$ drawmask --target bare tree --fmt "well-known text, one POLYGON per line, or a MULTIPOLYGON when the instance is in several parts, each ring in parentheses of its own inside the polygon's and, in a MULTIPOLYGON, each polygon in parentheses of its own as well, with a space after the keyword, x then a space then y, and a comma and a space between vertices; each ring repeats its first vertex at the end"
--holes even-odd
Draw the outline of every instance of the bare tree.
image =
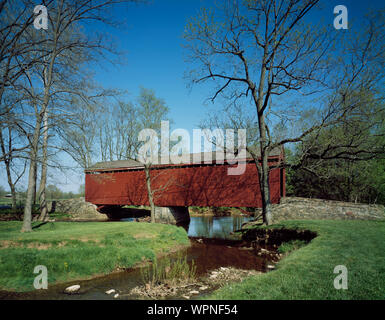
MULTIPOLYGON (((6 168, 7 175, 13 198, 13 207, 15 208, 16 197, 14 184, 20 179, 21 175, 17 175, 15 182, 12 181, 11 175, 13 160, 18 158, 18 154, 29 147, 28 143, 24 145, 19 145, 16 149, 12 144, 12 140, 13 132, 25 134, 28 132, 21 127, 22 123, 17 117, 13 117, 12 109, 19 104, 13 98, 13 103, 8 103, 4 101, 4 96, 7 96, 7 92, 13 93, 15 83, 23 76, 25 68, 33 66, 37 61, 45 55, 40 52, 36 54, 35 59, 25 60, 20 60, 21 56, 35 50, 35 45, 42 45, 45 41, 44 37, 35 42, 35 40, 27 39, 26 34, 32 26, 34 17, 33 9, 35 4, 32 1, 24 0, 18 1, 1 1, 0 6, 0 40, 1 44, 0 49, 0 102, 1 130, 5 129, 8 133, 8 147, 6 147, 2 136, 1 138, 2 150, 2 155, 0 161, 4 161, 6 168)), ((49 4, 53 1, 46 1, 49 4)), ((20 171, 23 174, 25 170, 20 171)))
MULTIPOLYGON (((138 140, 141 130, 146 129, 157 136, 160 132, 161 121, 166 120, 169 110, 164 100, 157 97, 152 89, 141 88, 139 96, 135 102, 124 102, 120 100, 112 104, 110 100, 101 100, 105 103, 81 103, 77 102, 79 109, 75 116, 74 122, 64 129, 61 135, 65 142, 62 148, 84 169, 98 161, 109 161, 133 159, 137 159, 144 164, 145 179, 151 211, 152 221, 155 222, 155 198, 170 185, 171 181, 156 189, 152 189, 152 184, 161 174, 152 174, 152 165, 159 162, 157 158, 154 163, 153 152, 139 154, 142 143, 147 141, 144 135, 142 140, 138 140)), ((154 152, 159 148, 158 142, 150 146, 154 152)), ((119 99, 117 91, 113 98, 119 99)))
MULTIPOLYGON (((53 3, 47 3, 49 21, 48 30, 31 30, 29 36, 33 39, 39 38, 44 39, 44 46, 34 45, 32 54, 26 57, 36 57, 41 51, 43 58, 39 57, 39 66, 32 71, 28 64, 23 70, 25 77, 30 72, 37 70, 35 77, 32 73, 28 79, 32 87, 39 78, 42 82, 42 92, 39 99, 33 135, 31 141, 30 163, 27 195, 24 212, 24 219, 22 231, 31 231, 31 220, 33 191, 36 186, 35 173, 38 154, 38 147, 42 124, 44 128, 43 149, 43 163, 47 164, 45 156, 48 144, 48 114, 48 110, 54 95, 58 94, 57 86, 61 80, 60 72, 64 67, 63 62, 69 63, 65 67, 71 67, 71 59, 81 56, 89 61, 107 50, 114 52, 111 47, 106 45, 105 37, 98 35, 83 36, 79 31, 80 26, 88 21, 105 24, 115 24, 109 15, 110 9, 119 3, 126 3, 131 1, 91 1, 87 0, 79 1, 70 1, 63 0, 53 3)), ((45 198, 46 165, 43 166, 40 191, 40 197, 43 213, 46 211, 45 198)))
POLYGON ((160 132, 162 120, 166 120, 169 110, 163 99, 156 98, 154 90, 142 88, 138 101, 138 120, 141 128, 145 130, 140 132, 138 137, 142 141, 147 138, 149 138, 149 142, 146 142, 147 148, 141 149, 145 146, 143 146, 136 150, 136 158, 144 164, 144 168, 148 197, 151 210, 151 222, 155 223, 155 202, 154 200, 156 193, 163 191, 168 186, 163 186, 158 190, 153 189, 152 182, 159 176, 152 176, 151 173, 153 163, 157 164, 159 161, 158 153, 159 147, 158 139, 155 138, 160 132), (144 132, 144 136, 140 134, 144 132))
POLYGON ((188 74, 194 84, 211 81, 217 85, 211 97, 212 102, 221 98, 235 105, 250 104, 254 106, 257 118, 258 138, 260 156, 251 148, 247 148, 255 161, 258 171, 263 207, 264 224, 271 224, 271 213, 268 157, 271 150, 289 143, 299 143, 306 137, 338 123, 353 114, 364 100, 355 94, 363 89, 370 92, 375 92, 383 82, 383 74, 384 55, 379 46, 384 40, 383 23, 374 23, 370 20, 367 29, 355 39, 344 37, 321 26, 317 26, 304 20, 316 7, 318 0, 272 0, 258 1, 247 0, 243 1, 226 1, 217 11, 203 10, 201 14, 187 25, 185 36, 190 57, 199 66, 188 74), (313 112, 317 114, 315 121, 303 125, 299 131, 277 140, 272 129, 279 119, 288 123, 300 119, 301 112, 313 112), (349 52, 349 57, 344 60, 339 57, 340 52, 349 52), (336 43, 341 49, 337 52, 336 43))
MULTIPOLYGON (((40 52, 34 56, 34 59, 19 61, 22 55, 36 50, 36 46, 44 44, 46 40, 44 37, 37 40, 26 37, 26 34, 32 26, 34 17, 33 9, 34 5, 33 1, 24 0, 19 1, 2 1, 0 5, 0 38, 1 42, 0 51, 0 107, 1 105, 0 114, 2 116, 8 113, 13 105, 3 105, 3 96, 6 89, 12 86, 23 75, 25 68, 29 68, 39 61, 45 54, 40 52)), ((48 0, 47 5, 53 2, 48 0)))

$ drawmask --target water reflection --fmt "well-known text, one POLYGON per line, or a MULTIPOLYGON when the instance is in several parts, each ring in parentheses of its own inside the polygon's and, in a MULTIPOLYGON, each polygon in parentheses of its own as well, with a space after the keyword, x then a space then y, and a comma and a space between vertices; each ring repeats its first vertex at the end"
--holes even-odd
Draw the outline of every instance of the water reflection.
MULTIPOLYGON (((231 216, 223 216, 219 217, 211 216, 200 216, 190 217, 190 222, 178 224, 178 226, 182 227, 188 232, 188 236, 193 237, 215 238, 220 239, 227 239, 231 238, 230 232, 241 229, 242 224, 253 219, 253 218, 248 216, 234 215, 231 216)), ((130 217, 121 219, 120 221, 127 221, 130 222, 138 220, 135 218, 130 217)))
POLYGON ((249 221, 253 218, 246 216, 227 216, 221 217, 205 216, 200 217, 191 217, 190 224, 188 230, 188 236, 193 237, 218 238, 223 239, 227 239, 231 237, 230 233, 241 228, 241 225, 245 222, 249 221))

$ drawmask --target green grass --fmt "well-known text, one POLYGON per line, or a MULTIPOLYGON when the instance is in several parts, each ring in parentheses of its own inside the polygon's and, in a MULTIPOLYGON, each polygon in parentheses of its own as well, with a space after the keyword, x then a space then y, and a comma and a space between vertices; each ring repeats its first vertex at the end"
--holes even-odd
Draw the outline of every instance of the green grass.
POLYGON ((0 222, 0 289, 14 291, 26 291, 33 290, 33 281, 36 274, 33 274, 34 266, 43 265, 47 267, 49 284, 89 278, 96 275, 107 274, 119 268, 128 268, 143 261, 153 260, 158 255, 166 253, 180 246, 190 245, 185 229, 169 225, 127 222, 88 222, 84 223, 68 222, 58 222, 45 224, 30 233, 20 233, 22 223, 18 221, 0 222))
POLYGON ((360 221, 356 220, 342 221, 325 220, 323 221, 287 221, 271 227, 280 228, 278 227, 305 229, 314 231, 319 235, 308 244, 292 252, 277 264, 276 270, 260 275, 248 278, 238 284, 229 284, 215 292, 208 298, 213 299, 351 299, 385 299, 385 221, 360 221), (333 272, 336 265, 346 265, 348 272, 348 290, 335 289, 333 283, 336 276, 333 272))
POLYGON ((141 274, 142 280, 144 285, 148 284, 154 286, 164 283, 172 284, 179 283, 187 283, 191 281, 196 278, 196 266, 193 260, 191 266, 187 261, 186 255, 182 254, 178 254, 176 258, 166 258, 161 261, 155 259, 150 268, 145 268, 141 270, 141 274))
POLYGON ((278 250, 279 253, 283 254, 287 254, 304 246, 307 244, 306 241, 300 240, 293 240, 291 241, 282 243, 279 247, 278 250))
POLYGON ((49 213, 49 218, 52 219, 58 219, 71 218, 72 216, 71 214, 67 213, 57 212, 53 212, 55 213, 49 213))

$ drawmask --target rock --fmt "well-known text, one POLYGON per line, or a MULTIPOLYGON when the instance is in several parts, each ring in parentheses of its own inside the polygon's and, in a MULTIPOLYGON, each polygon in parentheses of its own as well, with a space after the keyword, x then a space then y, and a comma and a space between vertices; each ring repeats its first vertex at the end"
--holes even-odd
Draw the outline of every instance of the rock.
POLYGON ((223 271, 227 271, 228 269, 229 268, 221 267, 220 266, 220 270, 223 271))
POLYGON ((119 297, 119 294, 117 292, 114 296, 115 299, 119 297))
POLYGON ((115 289, 111 289, 105 292, 105 293, 109 295, 116 292, 115 289))
POLYGON ((190 299, 190 297, 186 295, 181 296, 186 299, 190 299))
POLYGON ((80 289, 80 285, 73 285, 69 287, 68 287, 63 291, 68 294, 72 294, 77 293, 80 289))
POLYGON ((195 294, 199 294, 199 291, 193 290, 194 291, 190 291, 189 294, 194 295, 195 294))
POLYGON ((72 199, 60 200, 48 202, 47 206, 48 206, 49 213, 58 212, 67 214, 71 215, 71 220, 77 221, 86 220, 107 220, 106 215, 101 213, 96 210, 97 206, 91 203, 85 201, 84 197, 80 198, 76 198, 72 199))
POLYGON ((198 289, 202 291, 209 289, 208 288, 208 286, 202 286, 198 289))
POLYGON ((267 268, 270 269, 275 269, 275 266, 273 265, 267 265, 267 268))

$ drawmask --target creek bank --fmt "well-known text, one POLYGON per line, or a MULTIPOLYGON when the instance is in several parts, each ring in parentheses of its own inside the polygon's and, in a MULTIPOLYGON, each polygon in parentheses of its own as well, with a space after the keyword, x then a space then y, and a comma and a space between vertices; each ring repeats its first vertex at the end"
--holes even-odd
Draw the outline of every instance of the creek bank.
POLYGON ((183 281, 179 282, 167 282, 158 284, 153 286, 148 283, 146 285, 138 286, 130 290, 128 294, 130 296, 136 296, 143 299, 176 299, 174 298, 192 299, 209 293, 217 289, 230 282, 239 282, 249 276, 257 275, 262 273, 261 271, 253 270, 244 270, 231 267, 221 267, 211 271, 206 276, 196 280, 187 282, 183 281))
POLYGON ((1 251, 0 278, 0 286, 1 290, 18 291, 29 291, 34 289, 33 285, 35 276, 32 272, 39 261, 48 267, 49 275, 48 279, 50 288, 56 284, 67 283, 67 287, 80 279, 88 279, 144 264, 158 256, 166 255, 175 250, 183 250, 191 244, 185 230, 169 225, 144 223, 108 222, 64 222, 46 223, 28 233, 20 233, 22 222, 12 221, 8 222, 0 222, 0 247, 1 251))
MULTIPOLYGON (((139 261, 140 267, 136 264, 136 268, 128 269, 122 268, 123 272, 118 272, 100 278, 63 284, 55 287, 50 286, 49 292, 33 292, 25 295, 24 299, 152 299, 194 299, 210 293, 229 283, 242 281, 250 276, 265 272, 275 271, 275 264, 284 256, 278 252, 278 241, 262 241, 263 234, 258 235, 258 241, 251 233, 249 238, 245 237, 239 240, 218 239, 198 237, 190 237, 191 246, 185 248, 179 247, 179 253, 185 254, 189 263, 193 260, 197 268, 195 280, 186 283, 176 282, 155 283, 152 287, 146 286, 141 277, 141 269, 150 268, 149 260, 139 261), (82 286, 77 295, 67 295, 62 293, 65 288, 76 283, 82 286), (104 292, 113 289, 117 292, 109 295, 104 292), (120 294, 115 298, 114 294, 120 294)), ((125 226, 129 229, 145 229, 149 228, 162 229, 162 235, 168 228, 175 229, 170 226, 146 224, 128 224, 116 222, 117 223, 103 223, 102 232, 111 234, 107 229, 115 229, 118 225, 125 226)), ((137 242, 144 236, 141 231, 137 230, 137 235, 133 241, 137 242)), ((171 249, 161 251, 167 260, 171 249)), ((121 248, 131 248, 127 253, 132 251, 132 244, 128 243, 121 248)), ((73 223, 74 228, 83 227, 83 223, 73 223)), ((226 216, 216 220, 228 223, 226 216)), ((234 230, 239 228, 238 223, 232 224, 234 230)), ((85 236, 83 228, 81 228, 81 237, 85 236)), ((285 239, 289 241, 293 238, 286 235, 285 239)), ((22 294, 18 295, 16 299, 23 298, 22 294)), ((84 227, 94 225, 86 223, 84 227)), ((275 237, 269 235, 269 240, 275 237)), ((43 225, 42 230, 48 227, 43 225)), ((178 248, 174 245, 173 249, 178 248)), ((119 238, 119 242, 123 239, 119 238)))
MULTIPOLYGON (((305 246, 291 253, 280 261, 275 271, 260 277, 250 277, 241 283, 224 287, 214 292, 208 299, 232 300, 258 300, 262 299, 275 300, 353 300, 384 299, 385 284, 382 280, 385 261, 384 241, 385 221, 372 221, 352 220, 348 221, 328 220, 304 220, 302 221, 286 221, 275 227, 282 227, 286 229, 309 230, 316 233, 317 237, 305 246), (350 275, 355 275, 348 290, 334 290, 332 270, 337 265, 346 265, 350 275)), ((281 247, 288 245, 284 242, 281 247)))
POLYGON ((262 245, 258 247, 253 245, 250 241, 201 238, 190 238, 192 244, 187 255, 190 259, 194 259, 194 263, 197 268, 196 277, 188 280, 179 279, 159 281, 153 284, 149 282, 143 285, 143 282, 130 290, 121 294, 121 298, 128 297, 131 299, 195 299, 211 293, 216 290, 227 284, 243 281, 245 278, 271 271, 275 269, 275 264, 281 259, 283 255, 277 252, 278 246, 262 245))
POLYGON ((245 223, 243 227, 240 231, 242 234, 242 240, 251 242, 251 243, 254 248, 259 248, 262 246, 268 246, 279 247, 282 243, 296 240, 300 240, 308 243, 317 236, 317 233, 309 230, 293 229, 282 227, 278 227, 268 228, 264 227, 260 228, 249 228, 254 225, 251 221, 250 223, 245 223))

